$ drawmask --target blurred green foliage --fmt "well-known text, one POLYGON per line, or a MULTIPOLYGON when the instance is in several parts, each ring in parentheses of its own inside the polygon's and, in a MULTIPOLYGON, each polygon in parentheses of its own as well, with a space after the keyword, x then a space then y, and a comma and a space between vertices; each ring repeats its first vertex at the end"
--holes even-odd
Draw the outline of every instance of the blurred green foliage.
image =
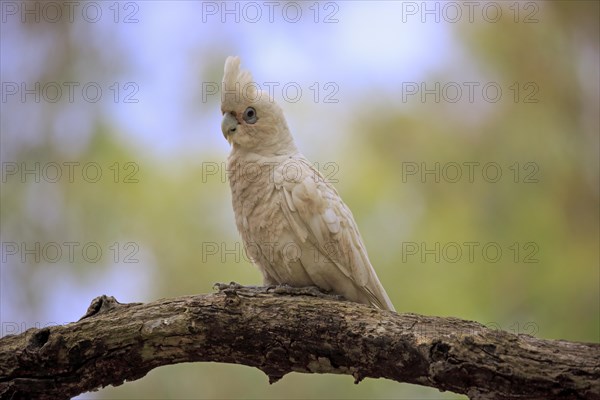
MULTIPOLYGON (((471 319, 517 333, 529 333, 543 338, 598 342, 600 332, 599 305, 598 2, 548 2, 541 5, 540 23, 518 24, 506 19, 498 23, 457 24, 453 31, 469 60, 459 59, 428 77, 428 82, 470 81, 473 73, 503 83, 504 97, 499 103, 476 102, 472 104, 426 101, 400 105, 371 92, 352 112, 344 142, 328 153, 338 168, 336 187, 353 211, 378 274, 398 311, 471 319), (425 249, 467 249, 464 242, 479 242, 472 263, 465 254, 455 263, 450 256, 422 255, 425 249), (480 251, 485 243, 497 243, 504 253, 497 263, 486 260, 480 251), (492 161, 501 167, 502 178, 490 183, 481 167, 492 161), (478 163, 471 183, 467 180, 465 163, 478 163), (433 173, 421 177, 422 168, 441 168, 438 183, 433 173), (462 166, 463 178, 452 183, 454 165, 462 166), (505 90, 515 82, 520 92, 505 90), (420 252, 407 254, 416 244, 420 252), (524 102, 528 95, 537 102, 524 102)), ((102 244, 135 242, 139 247, 136 257, 148 266, 152 286, 144 288, 147 299, 210 292, 214 282, 259 283, 261 275, 243 257, 231 210, 228 184, 219 175, 206 175, 207 166, 222 166, 226 153, 207 152, 160 160, 121 139, 125 135, 102 116, 90 111, 93 123, 89 142, 74 156, 65 152, 49 132, 42 132, 24 145, 3 127, 2 145, 11 148, 10 161, 34 163, 95 162, 102 166, 105 177, 95 185, 80 179, 56 183, 9 180, 1 184, 2 241, 35 242, 95 241, 102 244), (135 161, 137 183, 125 181, 127 163, 135 161), (232 254, 208 254, 213 245, 226 246, 232 254), (118 180, 109 167, 117 163, 118 180)), ((93 398, 458 398, 426 388, 369 379, 355 387, 351 377, 292 374, 271 387, 259 371, 244 367, 208 363, 178 365, 154 370, 144 379, 84 396, 93 398)), ((25 24, 21 28, 30 41, 53 49, 41 79, 60 81, 80 79, 87 74, 108 77, 130 67, 99 58, 83 41, 75 41, 71 25, 45 26, 25 24)), ((109 268, 110 260, 91 265, 80 259, 65 265, 31 262, 2 265, 2 277, 18 285, 19 299, 10 303, 29 319, 34 320, 52 292, 52 281, 42 288, 35 278, 45 268, 59 281, 68 273, 84 282, 87 275, 109 268)), ((221 50, 209 49, 203 68, 214 81, 223 59, 221 50)), ((51 127, 64 109, 57 105, 32 106, 51 127)), ((220 135, 219 125, 198 127, 203 134, 220 135)), ((2 118, 11 118, 12 107, 3 103, 2 118)), ((89 298, 76 305, 82 315, 89 298)), ((126 274, 130 286, 139 284, 126 274)), ((129 264, 119 263, 124 273, 129 264)), ((111 286, 101 289, 112 295, 111 286)))

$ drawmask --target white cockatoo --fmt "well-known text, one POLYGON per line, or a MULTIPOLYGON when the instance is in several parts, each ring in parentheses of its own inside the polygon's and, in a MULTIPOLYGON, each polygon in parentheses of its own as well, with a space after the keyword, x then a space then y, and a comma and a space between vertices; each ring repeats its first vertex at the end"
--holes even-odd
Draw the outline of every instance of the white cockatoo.
POLYGON ((266 91, 261 91, 248 71, 240 70, 240 57, 228 57, 225 63, 222 87, 222 132, 232 148, 226 164, 236 222, 247 253, 263 274, 265 285, 288 285, 294 287, 314 286, 356 302, 373 305, 382 309, 395 311, 368 258, 367 253, 350 209, 345 205, 337 192, 297 149, 281 109, 266 91))

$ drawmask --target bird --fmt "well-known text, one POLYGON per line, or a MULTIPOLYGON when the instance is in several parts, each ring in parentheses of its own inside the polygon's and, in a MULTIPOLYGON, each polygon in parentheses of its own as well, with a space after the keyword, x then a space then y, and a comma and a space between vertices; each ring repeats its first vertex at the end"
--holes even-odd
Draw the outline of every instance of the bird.
POLYGON ((395 310, 370 261, 353 215, 336 190, 298 150, 281 108, 270 94, 253 81, 252 73, 240 68, 241 60, 236 56, 228 56, 225 62, 221 91, 222 133, 232 147, 226 163, 236 225, 250 259, 262 273, 264 286, 285 285, 297 288, 315 286, 323 291, 341 296, 347 300, 391 311, 395 310))

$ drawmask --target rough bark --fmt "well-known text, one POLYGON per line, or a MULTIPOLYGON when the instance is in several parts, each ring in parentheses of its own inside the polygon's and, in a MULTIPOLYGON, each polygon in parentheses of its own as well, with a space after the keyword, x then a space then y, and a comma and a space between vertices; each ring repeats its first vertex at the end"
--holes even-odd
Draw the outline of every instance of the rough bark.
POLYGON ((108 385, 117 385, 141 378, 154 367, 184 362, 211 361, 242 364, 259 368, 274 382, 290 372, 351 374, 357 383, 366 377, 388 379, 433 387, 467 395, 472 399, 600 399, 600 345, 559 340, 547 340, 490 329, 478 323, 457 319, 393 313, 316 294, 269 288, 254 288, 224 285, 218 293, 159 300, 151 303, 120 304, 112 297, 102 296, 95 299, 84 317, 79 322, 28 331, 0 339, 0 395, 2 399, 64 399, 108 385))

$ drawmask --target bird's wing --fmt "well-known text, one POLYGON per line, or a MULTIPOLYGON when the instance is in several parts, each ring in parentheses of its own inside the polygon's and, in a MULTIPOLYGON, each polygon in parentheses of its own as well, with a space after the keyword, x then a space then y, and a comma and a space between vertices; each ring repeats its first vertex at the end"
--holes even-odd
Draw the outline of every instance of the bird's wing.
MULTIPOLYGON (((293 157, 274 170, 274 184, 280 196, 280 206, 295 239, 305 247, 309 246, 320 258, 335 266, 342 274, 336 272, 335 276, 348 281, 331 284, 335 292, 335 286, 346 287, 351 282, 358 293, 357 298, 352 300, 365 299, 371 304, 383 309, 394 310, 393 306, 369 261, 366 250, 351 212, 341 199, 334 187, 324 179, 320 173, 303 157, 293 157)), ((303 265, 308 274, 323 273, 323 271, 315 271, 315 266, 303 265)), ((312 263, 305 258, 303 264, 312 263)))

